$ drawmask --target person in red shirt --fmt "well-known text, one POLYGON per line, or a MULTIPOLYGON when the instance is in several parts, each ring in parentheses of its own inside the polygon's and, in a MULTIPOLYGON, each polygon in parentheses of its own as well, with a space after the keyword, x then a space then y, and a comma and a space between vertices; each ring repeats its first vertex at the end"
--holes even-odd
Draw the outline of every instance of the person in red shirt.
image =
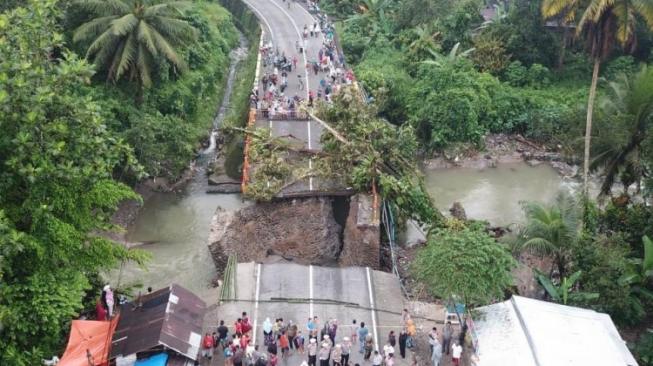
POLYGON ((214 339, 212 335, 207 332, 204 337, 203 339, 202 348, 203 346, 202 353, 202 357, 208 358, 210 361, 212 358, 215 344, 214 343, 214 339))
POLYGON ((250 338, 247 334, 243 334, 241 338, 240 339, 240 345, 241 349, 245 350, 246 349, 248 344, 249 344, 250 338))
POLYGON ((98 321, 102 321, 107 320, 106 315, 107 317, 107 311, 104 307, 100 299, 99 298, 96 302, 96 318, 98 321))
POLYGON ((234 325, 235 329, 235 334, 243 334, 242 323, 242 319, 240 318, 238 318, 234 325))
POLYGON ((282 332, 279 338, 279 347, 281 348, 282 356, 284 359, 286 357, 289 350, 289 340, 285 331, 282 331, 282 332))
POLYGON ((241 326, 242 334, 248 333, 252 328, 251 324, 246 312, 244 312, 242 313, 242 317, 241 326))

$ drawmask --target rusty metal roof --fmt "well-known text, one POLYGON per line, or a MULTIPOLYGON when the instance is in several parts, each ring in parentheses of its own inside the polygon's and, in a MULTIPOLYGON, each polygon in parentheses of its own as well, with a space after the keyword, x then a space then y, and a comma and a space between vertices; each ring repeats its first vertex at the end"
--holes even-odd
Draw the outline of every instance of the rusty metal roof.
POLYGON ((120 306, 120 319, 112 340, 111 359, 149 350, 156 347, 165 347, 193 360, 197 360, 202 337, 202 324, 206 309, 206 304, 199 298, 191 292, 176 284, 171 284, 170 286, 142 296, 132 302, 120 306))

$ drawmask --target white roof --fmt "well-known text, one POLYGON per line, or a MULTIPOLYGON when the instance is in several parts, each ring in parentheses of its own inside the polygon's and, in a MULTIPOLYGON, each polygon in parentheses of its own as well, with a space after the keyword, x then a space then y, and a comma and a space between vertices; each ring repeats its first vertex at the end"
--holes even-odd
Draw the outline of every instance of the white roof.
POLYGON ((608 315, 591 310, 563 305, 517 296, 513 296, 510 300, 476 309, 481 313, 476 317, 474 326, 478 337, 478 366, 636 366, 637 364, 608 315))

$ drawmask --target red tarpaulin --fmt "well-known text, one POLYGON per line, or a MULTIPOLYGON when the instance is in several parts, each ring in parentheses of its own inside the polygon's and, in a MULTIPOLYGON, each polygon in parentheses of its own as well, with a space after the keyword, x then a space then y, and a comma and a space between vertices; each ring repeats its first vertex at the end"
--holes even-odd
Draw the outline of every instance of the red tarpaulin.
POLYGON ((118 315, 110 321, 101 321, 73 320, 68 344, 58 366, 87 366, 92 365, 97 366, 106 365, 108 361, 108 356, 114 331, 118 322, 118 315))

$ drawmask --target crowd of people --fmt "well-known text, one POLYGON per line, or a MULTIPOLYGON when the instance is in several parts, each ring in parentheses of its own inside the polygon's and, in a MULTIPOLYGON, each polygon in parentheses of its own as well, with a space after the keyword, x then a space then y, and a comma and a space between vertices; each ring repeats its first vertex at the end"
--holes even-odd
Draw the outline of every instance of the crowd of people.
POLYGON ((371 362, 372 366, 393 366, 395 362, 395 347, 399 346, 401 357, 406 358, 406 348, 412 345, 411 339, 415 331, 414 325, 403 330, 398 339, 394 331, 389 332, 386 343, 381 350, 375 349, 374 337, 363 321, 358 324, 355 319, 349 327, 341 327, 337 319, 328 319, 323 325, 317 316, 308 319, 303 327, 292 321, 286 321, 282 318, 276 318, 273 322, 267 317, 262 324, 262 329, 264 350, 252 342, 253 326, 246 312, 243 312, 241 317, 236 320, 231 330, 222 319, 215 332, 205 334, 202 343, 202 357, 211 360, 216 352, 222 352, 226 366, 275 366, 293 354, 299 354, 304 359, 299 366, 359 366, 359 364, 350 362, 351 352, 359 352, 365 361, 371 362))
MULTIPOLYGON (((364 322, 357 323, 356 319, 346 326, 342 326, 336 318, 327 319, 323 324, 317 316, 309 318, 303 326, 291 320, 286 321, 282 318, 271 319, 266 317, 258 334, 263 334, 263 349, 252 341, 254 328, 246 312, 235 321, 231 330, 222 319, 215 332, 205 334, 202 344, 202 356, 210 360, 216 352, 223 352, 225 366, 277 366, 294 354, 299 355, 302 361, 295 366, 360 366, 352 360, 352 352, 360 353, 364 362, 373 366, 395 366, 397 356, 405 359, 407 350, 415 347, 416 326, 408 311, 404 309, 402 316, 403 325, 398 335, 390 330, 381 349, 376 349, 374 337, 364 322), (399 355, 395 354, 399 347, 399 355)), ((451 322, 446 322, 441 334, 435 326, 428 334, 432 366, 439 366, 446 355, 451 357, 452 365, 460 366, 464 341, 464 331, 454 337, 454 329, 451 322)))
POLYGON ((298 112, 301 103, 306 102, 309 107, 314 105, 317 100, 329 101, 342 85, 348 85, 353 83, 355 78, 352 70, 346 68, 344 56, 338 49, 334 38, 335 30, 333 24, 324 16, 318 15, 316 21, 312 24, 304 24, 302 34, 302 39, 296 40, 294 53, 290 55, 280 51, 270 42, 264 43, 260 49, 262 60, 262 71, 260 79, 260 86, 255 87, 250 95, 250 104, 258 110, 264 118, 295 118, 302 115, 298 112), (297 93, 306 90, 307 84, 305 77, 310 74, 320 81, 315 85, 310 85, 311 89, 307 93, 307 100, 297 93), (317 50, 307 48, 309 40, 318 40, 322 43, 317 50), (289 87, 293 84, 297 87, 291 93, 289 87), (305 55, 306 63, 302 62, 305 55))

